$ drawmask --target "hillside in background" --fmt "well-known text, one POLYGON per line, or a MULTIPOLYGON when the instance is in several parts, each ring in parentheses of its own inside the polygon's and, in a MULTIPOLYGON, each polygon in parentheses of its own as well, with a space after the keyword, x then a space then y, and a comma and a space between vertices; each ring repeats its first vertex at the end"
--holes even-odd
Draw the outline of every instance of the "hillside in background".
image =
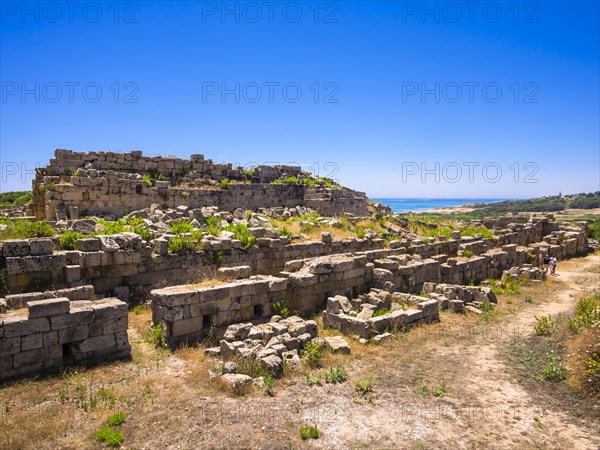
POLYGON ((493 214, 515 212, 551 212, 562 211, 568 209, 591 209, 600 208, 600 191, 592 193, 584 193, 568 195, 551 196, 522 200, 511 200, 490 204, 477 204, 472 206, 479 212, 486 214, 493 214))

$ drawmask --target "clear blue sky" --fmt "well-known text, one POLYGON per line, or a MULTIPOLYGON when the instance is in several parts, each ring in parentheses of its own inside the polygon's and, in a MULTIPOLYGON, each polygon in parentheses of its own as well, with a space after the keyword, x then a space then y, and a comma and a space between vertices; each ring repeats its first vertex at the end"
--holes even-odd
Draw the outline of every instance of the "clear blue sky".
POLYGON ((24 2, 3 2, 0 35, 2 97, 0 125, 2 191, 30 189, 31 171, 35 165, 45 165, 56 149, 124 151, 138 149, 147 154, 187 156, 198 152, 218 162, 297 163, 324 176, 337 169, 334 178, 373 197, 524 197, 600 190, 599 95, 599 2, 482 2, 471 11, 461 2, 280 2, 271 6, 262 2, 224 2, 231 13, 223 14, 222 2, 121 2, 83 2, 73 8, 63 2, 24 2), (222 87, 233 91, 222 98, 222 87), (422 168, 431 170, 423 180, 422 168), (239 83, 239 103, 234 91, 239 83), (296 102, 298 87, 303 94, 296 102))

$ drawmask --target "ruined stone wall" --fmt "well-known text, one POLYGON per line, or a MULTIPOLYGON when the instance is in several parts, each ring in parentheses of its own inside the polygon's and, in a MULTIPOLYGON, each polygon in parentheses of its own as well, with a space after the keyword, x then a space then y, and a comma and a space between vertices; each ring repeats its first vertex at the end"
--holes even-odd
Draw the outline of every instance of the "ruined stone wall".
POLYGON ((14 310, 0 315, 0 381, 18 376, 56 369, 68 364, 87 364, 93 362, 126 357, 131 353, 127 332, 127 304, 117 299, 109 299, 91 302, 72 302, 67 298, 52 299, 27 302, 27 309, 14 310))
POLYGON ((228 325, 247 321, 264 319, 271 316, 271 304, 284 298, 287 280, 270 276, 259 276, 210 287, 197 287, 190 285, 164 288, 152 291, 150 298, 152 302, 153 322, 163 327, 167 341, 170 346, 183 342, 191 342, 207 336, 221 338, 228 325))
MULTIPOLYGON (((197 281, 213 272, 218 258, 222 267, 250 266, 252 274, 277 275, 286 268, 286 262, 342 253, 363 253, 371 261, 392 256, 398 257, 404 254, 418 255, 423 259, 433 259, 441 264, 442 277, 445 273, 452 274, 446 283, 466 283, 475 279, 498 278, 508 266, 529 263, 540 265, 544 254, 550 253, 561 259, 586 253, 588 245, 586 229, 571 228, 549 235, 544 242, 530 244, 527 252, 509 251, 507 245, 512 245, 515 250, 520 239, 518 230, 493 240, 468 241, 468 245, 485 249, 495 244, 493 248, 477 254, 481 257, 465 261, 451 259, 463 245, 463 240, 447 240, 428 244, 397 241, 385 249, 383 239, 359 239, 314 241, 289 245, 286 239, 258 238, 256 247, 245 250, 239 249, 239 241, 224 239, 208 241, 205 250, 186 254, 172 254, 162 251, 158 253, 137 235, 132 233, 83 239, 77 243, 77 251, 53 251, 58 245, 58 239, 9 240, 0 243, 0 266, 5 268, 7 276, 7 293, 12 294, 69 288, 92 284, 97 294, 113 295, 115 289, 121 287, 137 298, 143 298, 154 288, 197 281), (497 253, 493 257, 487 253, 497 253)), ((425 281, 437 281, 428 274, 425 280, 420 269, 416 278, 411 278, 411 269, 407 268, 407 275, 400 285, 410 289, 425 281)))
POLYGON ((269 207, 282 207, 309 206, 327 215, 347 213, 365 216, 368 212, 365 194, 341 187, 334 189, 324 187, 310 188, 302 184, 268 184, 274 180, 282 177, 297 176, 302 172, 299 166, 259 166, 248 181, 242 167, 233 168, 231 164, 216 164, 200 155, 193 155, 188 159, 169 157, 145 157, 138 151, 127 153, 94 152, 82 153, 65 150, 56 150, 54 158, 46 168, 37 169, 32 185, 33 191, 33 210, 37 218, 49 220, 65 219, 71 215, 113 215, 117 217, 157 204, 166 209, 183 205, 195 208, 206 206, 217 206, 221 210, 233 210, 237 208, 254 209, 269 207), (225 189, 214 183, 224 179, 245 183, 241 184, 232 183, 225 189), (152 187, 141 176, 151 176, 152 187))

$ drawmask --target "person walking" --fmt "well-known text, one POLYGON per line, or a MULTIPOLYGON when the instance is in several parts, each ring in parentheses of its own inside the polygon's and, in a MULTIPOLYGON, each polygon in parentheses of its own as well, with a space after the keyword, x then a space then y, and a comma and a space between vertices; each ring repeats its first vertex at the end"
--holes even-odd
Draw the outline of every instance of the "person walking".
POLYGON ((546 273, 547 272, 549 267, 550 261, 550 255, 546 254, 543 259, 543 269, 546 273))
POLYGON ((557 263, 557 259, 556 257, 552 257, 549 263, 550 270, 550 274, 555 276, 555 272, 557 263))

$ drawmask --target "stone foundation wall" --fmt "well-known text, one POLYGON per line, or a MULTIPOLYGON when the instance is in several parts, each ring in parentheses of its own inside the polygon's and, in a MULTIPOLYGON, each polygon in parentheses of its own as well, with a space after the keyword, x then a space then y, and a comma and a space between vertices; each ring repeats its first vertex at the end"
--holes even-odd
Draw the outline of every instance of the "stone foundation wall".
POLYGON ((0 381, 23 375, 48 371, 70 364, 88 364, 94 362, 126 357, 131 353, 127 332, 127 304, 117 299, 109 299, 91 302, 71 302, 67 297, 54 299, 31 301, 27 303, 27 309, 12 311, 0 315, 0 381))
POLYGON ((33 195, 33 211, 38 219, 57 220, 82 215, 110 215, 121 217, 131 212, 158 204, 165 209, 183 205, 195 208, 206 206, 218 206, 220 210, 233 210, 237 208, 254 209, 269 207, 283 207, 308 206, 327 215, 347 213, 358 215, 368 214, 365 194, 341 186, 334 189, 324 187, 310 188, 303 184, 268 184, 273 180, 302 174, 299 166, 259 166, 253 172, 253 176, 248 180, 242 167, 233 168, 231 164, 216 164, 200 155, 193 155, 187 159, 142 156, 141 152, 120 153, 100 152, 80 153, 67 150, 56 150, 55 157, 46 168, 37 169, 35 178, 32 183, 33 195), (232 181, 228 188, 221 188, 218 182, 224 178, 232 181), (151 177, 151 187, 141 176, 145 174, 151 177))
POLYGON ((271 304, 284 298, 287 280, 270 276, 257 276, 249 279, 240 280, 211 287, 198 287, 188 285, 164 288, 152 291, 150 297, 152 303, 153 323, 163 327, 167 341, 170 346, 183 342, 191 342, 207 336, 221 338, 228 325, 246 321, 266 319, 271 316, 271 304))
MULTIPOLYGON (((214 272, 216 259, 220 258, 222 267, 250 266, 252 274, 277 275, 286 269, 286 262, 347 253, 361 253, 371 262, 384 258, 397 259, 398 267, 406 266, 391 279, 397 287, 412 292, 418 292, 422 283, 426 281, 467 284, 472 280, 501 277, 503 270, 530 262, 541 267, 543 255, 548 254, 556 255, 559 260, 586 253, 588 248, 587 230, 575 227, 553 232, 544 239, 518 251, 516 243, 522 240, 519 230, 491 240, 445 240, 429 244, 394 241, 385 249, 383 239, 322 240, 288 245, 286 239, 258 238, 257 246, 241 251, 235 240, 227 239, 206 241, 206 250, 183 254, 158 253, 133 232, 80 240, 74 251, 53 251, 58 244, 57 238, 0 241, 0 266, 7 272, 7 294, 63 289, 92 285, 96 294, 104 296, 116 295, 115 290, 120 289, 119 298, 145 298, 153 288, 193 282, 214 272), (492 248, 471 259, 453 259, 464 244, 482 251, 493 244, 492 248), (402 258, 402 254, 439 262, 437 266, 417 260, 402 258)), ((527 226, 520 231, 529 235, 527 226)), ((347 289, 351 286, 341 285, 340 289, 347 289)))

